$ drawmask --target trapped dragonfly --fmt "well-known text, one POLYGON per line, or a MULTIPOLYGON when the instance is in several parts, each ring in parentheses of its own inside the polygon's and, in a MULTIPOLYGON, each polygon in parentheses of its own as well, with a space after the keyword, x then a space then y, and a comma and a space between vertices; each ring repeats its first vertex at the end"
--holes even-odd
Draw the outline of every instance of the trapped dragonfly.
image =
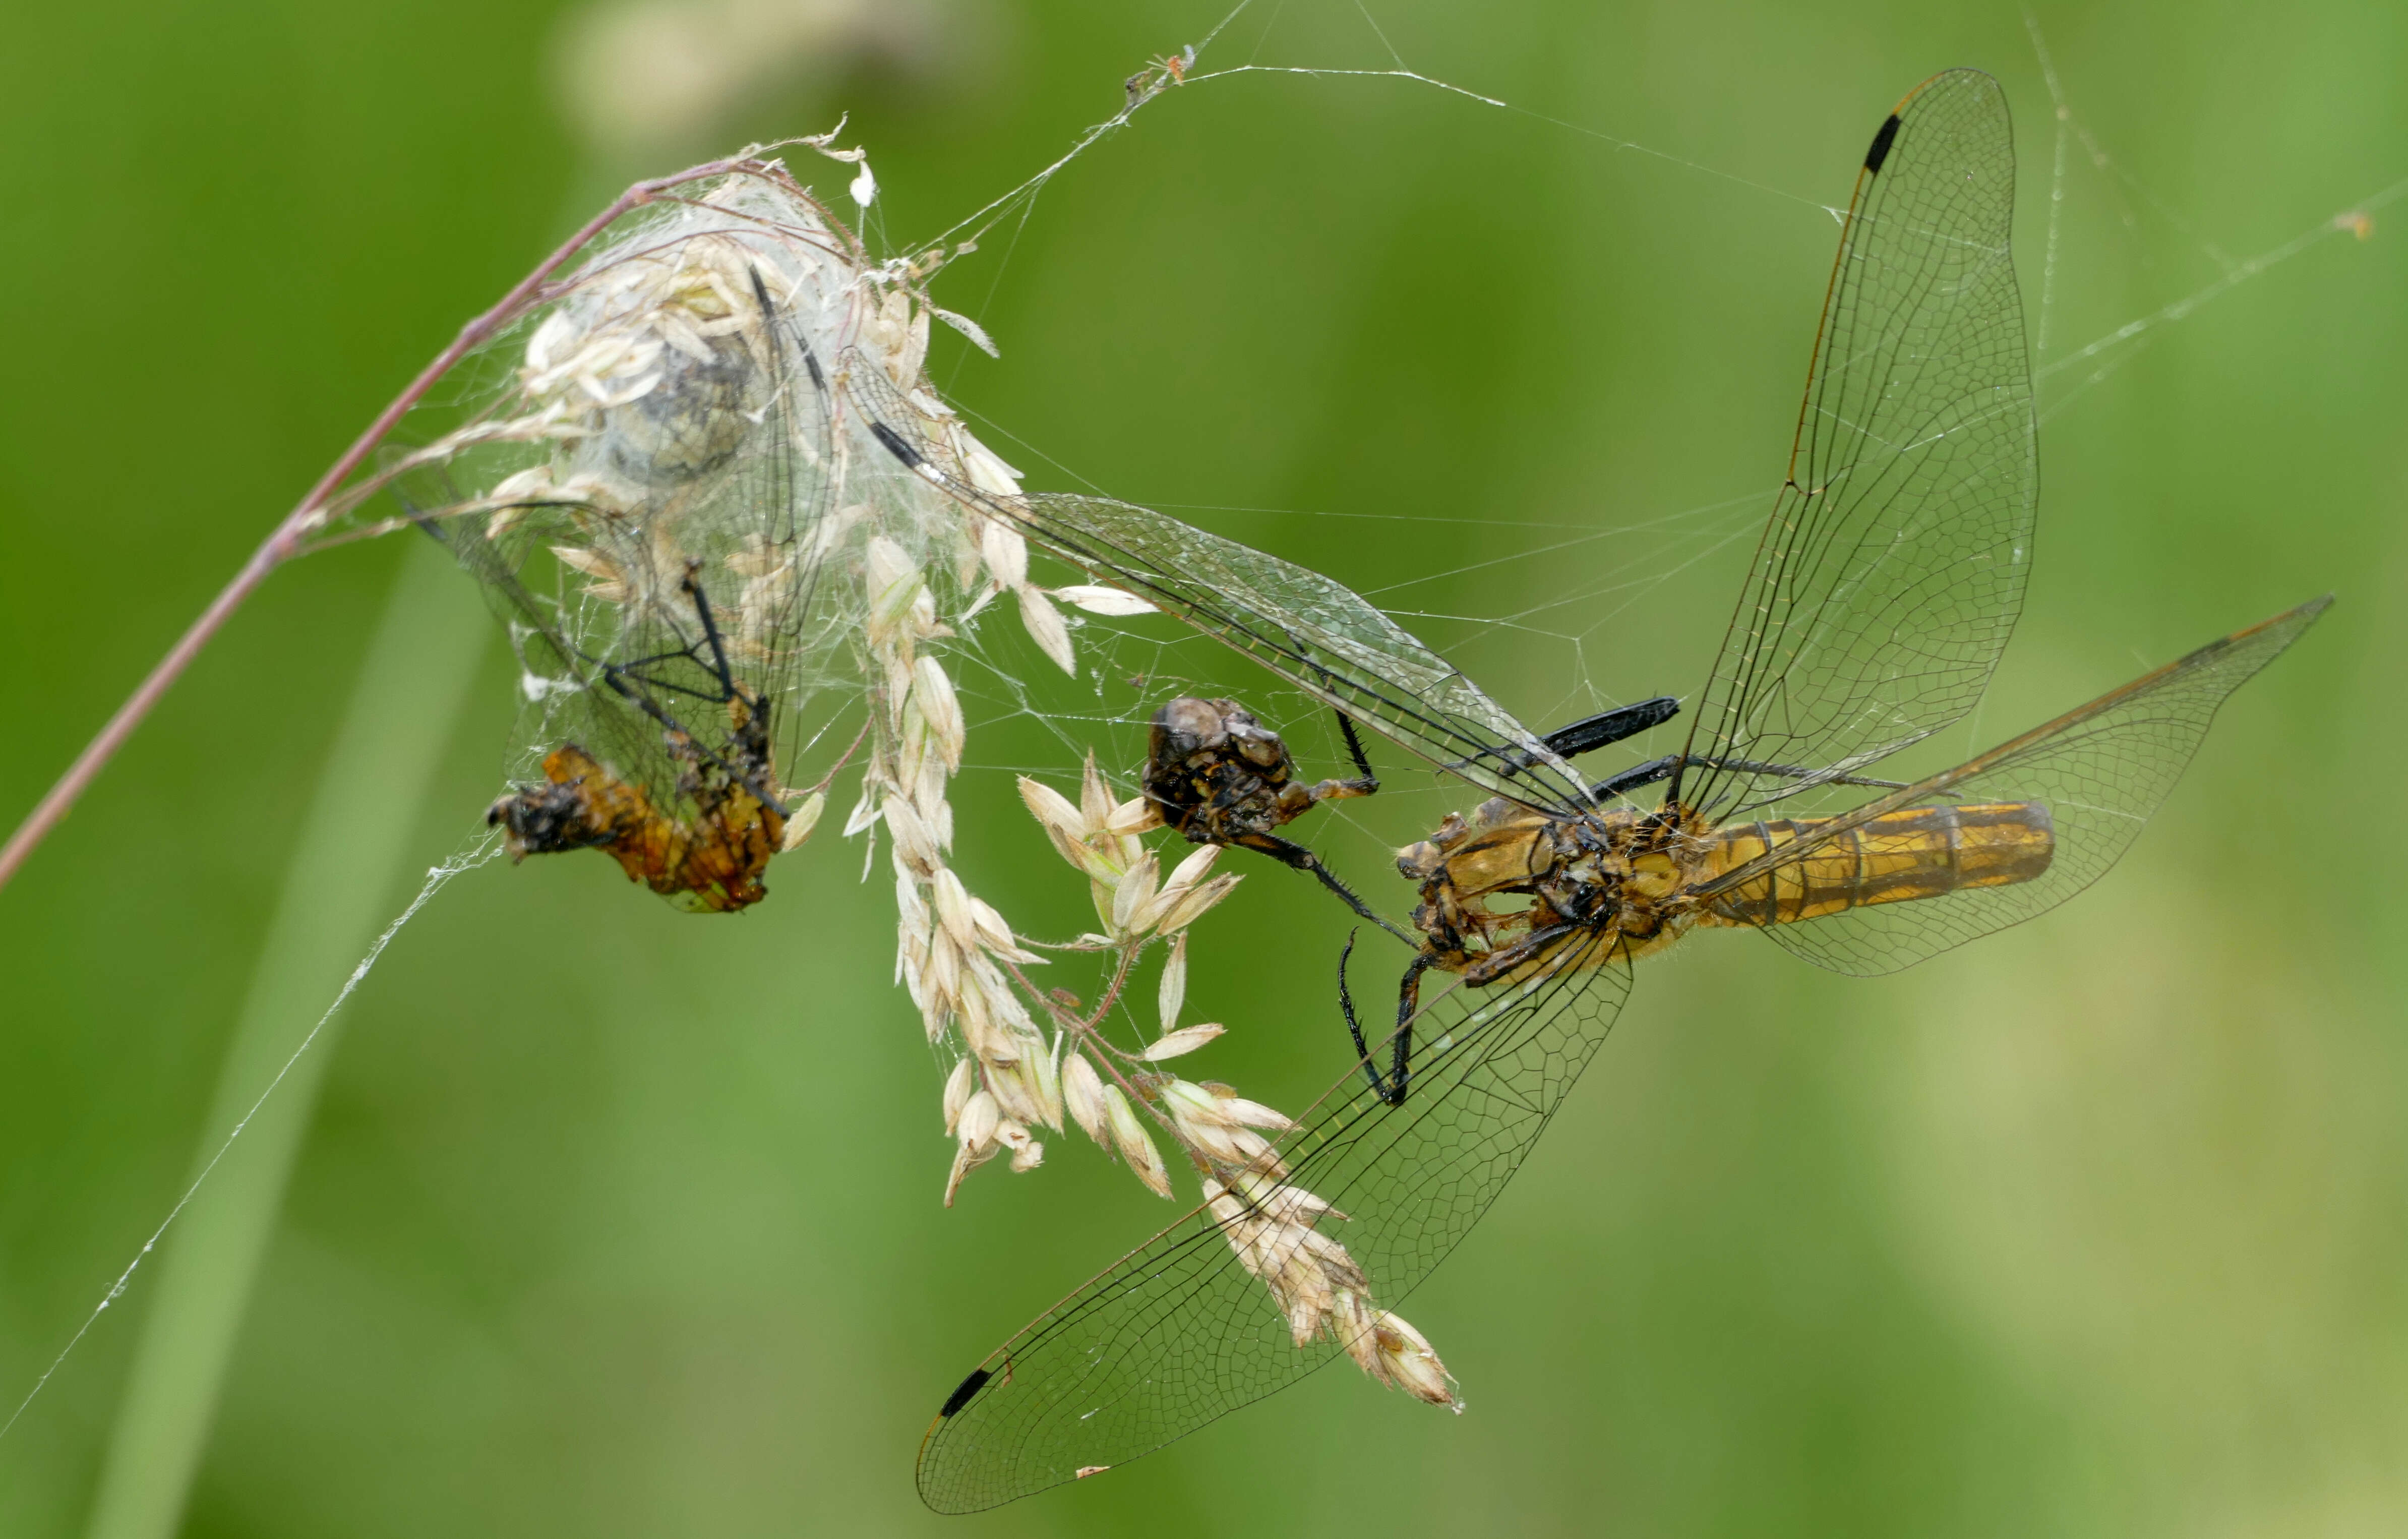
MULTIPOLYGON (((982 494, 875 395, 861 403, 895 458, 1092 573, 1250 654, 1292 684, 1493 796, 1401 853, 1419 944, 1400 984, 1394 1030, 1369 1043, 1346 1006, 1361 1062, 1297 1125, 1251 1160, 1205 1162, 1205 1203, 1011 1337, 947 1396, 920 1453, 920 1491, 939 1510, 973 1511, 1125 1463, 1343 1356, 1431 1402, 1453 1403, 1451 1384, 1382 1370, 1427 1347, 1369 1299, 1397 1302, 1456 1245, 1517 1168, 1623 1008, 1638 960, 1704 927, 1754 928, 1818 966, 1863 975, 1891 971, 2055 907, 2103 874, 2169 793, 2222 701, 2316 619, 2321 597, 2226 638, 1955 767, 1906 782, 1866 772, 1965 716, 1981 698, 2019 611, 2029 570, 2038 473, 2028 362, 2009 245, 2014 164, 2006 102, 1991 77, 1961 69, 1928 80, 1882 122, 1865 154, 1844 224, 1787 471, 1683 750, 1591 784, 1566 758, 1616 735, 1580 724, 1542 737, 1339 583, 1140 509, 1092 497, 982 494)), ((1288 785, 1283 748, 1230 734, 1229 747, 1288 785)), ((1273 824, 1310 811, 1309 795, 1265 803, 1273 824)), ((1190 837, 1229 837, 1203 819, 1190 837)))

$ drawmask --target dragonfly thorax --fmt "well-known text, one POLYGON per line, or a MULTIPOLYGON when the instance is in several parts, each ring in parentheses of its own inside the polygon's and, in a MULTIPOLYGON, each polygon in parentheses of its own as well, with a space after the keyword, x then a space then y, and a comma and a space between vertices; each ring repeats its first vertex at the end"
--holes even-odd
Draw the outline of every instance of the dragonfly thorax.
POLYGON ((1616 811, 1561 817, 1502 798, 1493 798, 1467 818, 1452 813, 1430 838, 1398 852, 1398 870, 1422 888, 1412 921, 1424 936, 1432 965, 1453 971, 1471 971, 1552 931, 1618 932, 1635 944, 1631 955, 1671 942, 1695 919, 1695 904, 1684 892, 1703 869, 1710 850, 1695 814, 1616 811))

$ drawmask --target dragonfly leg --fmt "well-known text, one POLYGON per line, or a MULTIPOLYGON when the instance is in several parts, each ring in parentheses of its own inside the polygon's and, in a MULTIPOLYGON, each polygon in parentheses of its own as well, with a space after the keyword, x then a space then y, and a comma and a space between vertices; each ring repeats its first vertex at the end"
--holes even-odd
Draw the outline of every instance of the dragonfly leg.
MULTIPOLYGON (((1639 701, 1570 723, 1546 735, 1541 741, 1549 752, 1563 759, 1616 743, 1668 721, 1680 711, 1677 698, 1665 696, 1639 701)), ((1490 749, 1445 767, 1461 770, 1484 758, 1494 757, 1506 776, 1516 774, 1539 762, 1536 755, 1525 750, 1490 749)))
POLYGON ((1342 950, 1338 968, 1338 984, 1341 1010, 1360 1063, 1374 1090, 1385 1097, 1383 1082, 1377 1069, 1370 1063, 1370 1050, 1352 1000, 1348 977, 1348 965, 1360 930, 1352 930, 1342 950))
POLYGON ((1602 801, 1645 785, 1669 779, 1681 762, 1679 755, 1667 755, 1634 767, 1598 783, 1591 787, 1590 795, 1597 799, 1602 801))
POLYGON ((690 564, 681 584, 694 600, 701 626, 712 658, 712 669, 724 691, 722 701, 738 699, 738 691, 710 605, 695 574, 698 563, 690 564))
POLYGON ((1368 797, 1378 793, 1380 785, 1350 717, 1340 711, 1338 717, 1351 759, 1360 774, 1353 780, 1326 779, 1308 788, 1292 783, 1282 794, 1283 820, 1300 814, 1303 811, 1325 800, 1368 797))
POLYGON ((759 801, 786 817, 794 810, 779 798, 752 767, 732 763, 727 757, 695 739, 677 720, 642 691, 631 686, 624 670, 607 663, 602 668, 602 680, 614 693, 658 724, 681 747, 677 750, 710 764, 751 791, 759 801))
POLYGON ((1355 1012, 1347 985, 1346 965, 1354 942, 1351 934, 1340 961, 1339 975, 1341 1006, 1357 1056, 1370 1086, 1383 1101, 1392 1106, 1401 1106, 1407 1098, 1411 1072, 1412 1020, 1418 1011, 1419 975, 1436 960, 1426 951, 1416 955, 1400 982, 1397 1025, 1391 1043, 1391 1065, 1384 1074, 1373 1063, 1371 1050, 1355 1012))
POLYGON ((1408 1093, 1412 1043, 1412 1016, 1418 1013, 1420 974, 1436 961, 1428 952, 1422 952, 1414 957, 1401 982, 1398 1028, 1393 1037, 1388 1083, 1382 1096, 1391 1105, 1402 1106, 1408 1093))
POLYGON ((1680 711, 1677 698, 1665 696, 1636 702, 1560 726, 1542 740, 1548 749, 1565 759, 1618 742, 1668 721, 1680 711))
POLYGON ((1368 760, 1368 756, 1351 717, 1345 712, 1337 712, 1337 715, 1350 757, 1358 772, 1358 779, 1352 782, 1325 782, 1315 794, 1315 800, 1330 796, 1369 796, 1378 793, 1379 782, 1368 760))
POLYGON ((1268 832, 1255 832, 1240 835, 1230 842, 1271 856, 1295 869, 1311 873, 1359 915, 1410 944, 1418 944, 1415 939, 1379 914, 1330 870, 1315 853, 1306 846, 1268 832))

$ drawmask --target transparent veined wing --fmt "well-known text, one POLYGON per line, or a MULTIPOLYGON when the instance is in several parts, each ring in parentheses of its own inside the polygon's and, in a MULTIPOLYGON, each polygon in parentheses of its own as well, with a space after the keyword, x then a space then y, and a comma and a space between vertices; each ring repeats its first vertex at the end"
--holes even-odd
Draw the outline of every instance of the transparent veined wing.
MULTIPOLYGON (((1845 218, 1789 466, 1709 685, 1694 715, 1687 754, 1845 774, 1956 721, 1979 699, 2020 610, 2029 565, 2037 482, 2034 422, 2021 304, 2008 250, 2014 181, 2010 116, 1999 83, 1975 70, 1937 75, 1902 101, 1873 138, 1845 218)), ((1682 799, 1712 815, 1775 802, 1821 780, 1691 766, 1681 778, 1682 799)))
MULTIPOLYGON (((924 1443, 917 1474, 923 1499, 941 1512, 982 1510, 1144 1455, 1345 1355, 1328 1331, 1298 1346, 1284 1313, 1234 1249, 1223 1220, 1200 1207, 1073 1293, 992 1354, 948 1400, 924 1443)), ((1629 991, 1630 971, 1618 942, 1579 935, 1533 976, 1477 990, 1458 988, 1427 1005, 1417 1024, 1413 1089, 1401 1105, 1389 1105, 1354 1071, 1276 1144, 1287 1172, 1266 1209, 1301 1192, 1331 1207, 1315 1230, 1345 1247, 1380 1308, 1394 1308, 1453 1249, 1502 1189, 1609 1031, 1629 991)))
POLYGON ((1828 917, 1769 928, 1763 932, 1802 958, 1835 971, 1861 975, 1884 973, 2050 910, 2083 890, 2113 866, 2172 791, 2225 699, 2278 655, 2330 605, 2329 595, 2228 636, 1952 769, 1889 794, 1698 888, 1708 899, 1795 862, 1887 812, 1943 802, 2038 802, 2047 809, 2055 845, 2046 872, 2028 882, 1962 890, 1928 899, 1853 909, 1828 917))
POLYGON ((1257 661, 1283 679, 1476 785, 1547 810, 1566 812, 1591 804, 1582 777, 1461 672, 1361 597, 1329 578, 1148 509, 1102 497, 1048 493, 1004 495, 982 489, 916 425, 918 418, 874 367, 848 357, 841 371, 846 394, 872 421, 874 433, 891 452, 964 502, 1014 527, 1051 554, 1166 611, 1257 661))
MULTIPOLYGON (((601 270, 604 279, 624 280, 626 268, 647 261, 681 278, 707 265, 743 308, 731 323, 663 353, 655 382, 639 396, 595 406, 548 462, 470 496, 449 485, 403 492, 418 520, 476 576, 510 631, 538 741, 579 741, 667 807, 679 806, 689 768, 663 750, 665 727, 689 733, 704 757, 730 767, 728 698, 738 691, 775 713, 772 730, 790 744, 798 731, 794 695, 824 567, 834 404, 803 331, 769 292, 774 268, 727 231, 711 229, 601 270)), ((604 331, 620 319, 607 297, 575 315, 591 331, 604 331)), ((580 303, 573 285, 561 307, 580 303)))

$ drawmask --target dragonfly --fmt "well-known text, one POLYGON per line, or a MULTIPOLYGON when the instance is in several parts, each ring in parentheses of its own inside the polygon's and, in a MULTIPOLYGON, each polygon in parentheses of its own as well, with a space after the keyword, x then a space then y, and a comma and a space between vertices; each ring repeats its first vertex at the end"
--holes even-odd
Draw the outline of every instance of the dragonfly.
POLYGON ((487 813, 513 857, 593 848, 610 856, 628 876, 689 912, 735 913, 765 898, 764 869, 783 846, 795 798, 780 784, 781 729, 790 728, 805 628, 824 565, 836 404, 807 333, 782 298, 798 288, 793 247, 717 209, 696 207, 666 237, 580 275, 530 341, 518 408, 558 416, 552 453, 479 497, 406 496, 418 523, 476 576, 510 630, 528 702, 541 718, 543 780, 518 784, 487 813), (579 358, 604 373, 575 377, 579 358))
MULTIPOLYGON (((1337 721, 1356 776, 1306 784, 1285 742, 1236 700, 1181 697, 1160 707, 1151 724, 1142 793, 1167 824, 1193 843, 1253 849, 1314 876, 1354 913, 1412 945, 1413 939, 1370 907, 1308 847, 1274 831, 1324 802, 1376 795, 1380 785, 1352 719, 1341 711, 1337 721)), ((1545 748, 1564 758, 1621 741, 1671 719, 1680 704, 1673 697, 1657 697, 1593 715, 1547 734, 1545 748)))
POLYGON ((2224 699, 2294 641, 2330 602, 2320 597, 2217 640, 1950 769, 1905 780, 1867 772, 1964 718, 1982 698, 2023 604, 2037 502, 2036 429, 2021 307, 2009 251, 2014 156, 2004 93, 1988 75, 1956 69, 1924 82, 1882 121, 1856 174, 1784 477, 1682 750, 1592 783, 1569 763, 1580 737, 1532 733, 1434 653, 1336 582, 1140 508, 1091 496, 981 495, 874 392, 854 398, 890 454, 1073 564, 1226 641, 1302 691, 1489 796, 1399 856, 1420 897, 1395 1029, 1370 1043, 1341 994, 1359 1061, 1263 1157, 1252 1181, 1208 1186, 1208 1201, 1077 1289, 992 1353, 946 1397, 922 1445, 916 1474, 923 1500, 942 1512, 980 1510, 1128 1462, 1359 1347, 1336 1328, 1303 1336, 1265 1293, 1266 1258, 1240 1238, 1284 1222, 1340 1245, 1383 1301, 1401 1300, 1456 1246, 1517 1170, 1625 1007, 1639 961, 1702 928, 1755 928, 1803 959, 1844 973, 1885 973, 2055 908, 2104 874, 2168 796, 2224 699))

